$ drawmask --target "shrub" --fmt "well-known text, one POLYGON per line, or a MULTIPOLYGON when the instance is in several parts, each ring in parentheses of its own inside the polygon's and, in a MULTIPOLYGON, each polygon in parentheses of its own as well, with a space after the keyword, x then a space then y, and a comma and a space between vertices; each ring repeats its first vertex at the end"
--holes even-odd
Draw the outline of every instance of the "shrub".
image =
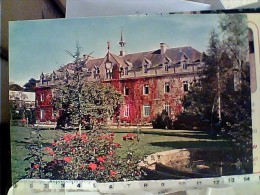
POLYGON ((157 116, 152 120, 152 124, 154 129, 173 129, 173 123, 172 119, 168 116, 168 114, 166 110, 163 110, 161 114, 157 114, 157 116))
MULTIPOLYGON (((31 163, 30 167, 26 169, 26 178, 59 179, 80 179, 95 180, 98 182, 113 182, 118 181, 139 180, 141 177, 141 170, 138 165, 141 160, 137 159, 134 154, 134 151, 129 150, 127 153, 122 156, 117 156, 117 149, 122 146, 118 143, 113 142, 115 133, 107 133, 106 131, 99 129, 95 129, 81 134, 77 133, 71 134, 66 134, 58 140, 54 140, 51 146, 43 147, 38 134, 37 140, 30 144, 28 148, 30 154, 24 159, 27 160, 31 159, 31 163)), ((135 141, 135 139, 128 139, 131 143, 135 141)))

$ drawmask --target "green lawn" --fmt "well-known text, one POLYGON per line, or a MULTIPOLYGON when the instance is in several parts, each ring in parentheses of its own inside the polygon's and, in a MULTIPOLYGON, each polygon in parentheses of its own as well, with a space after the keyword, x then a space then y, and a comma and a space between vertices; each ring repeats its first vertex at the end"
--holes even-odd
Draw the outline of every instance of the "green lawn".
MULTIPOLYGON (((140 140, 133 148, 138 156, 142 156, 150 154, 157 152, 180 148, 188 148, 211 147, 226 147, 228 146, 227 142, 220 138, 216 139, 212 139, 209 135, 204 132, 195 130, 171 130, 149 129, 142 129, 140 136, 140 140)), ((24 161, 24 157, 26 156, 27 152, 25 148, 26 142, 30 136, 31 129, 23 127, 17 127, 11 126, 11 136, 12 158, 12 171, 13 181, 17 181, 20 177, 24 175, 24 169, 30 165, 28 161, 24 161)), ((48 145, 52 143, 54 139, 58 139, 65 132, 61 130, 38 130, 42 136, 42 140, 44 145, 48 145)), ((122 140, 122 136, 129 132, 133 131, 133 129, 126 129, 123 128, 119 130, 115 129, 109 130, 116 132, 115 137, 115 142, 119 142, 122 146, 117 153, 121 154, 126 152, 128 147, 130 147, 130 142, 122 140)))

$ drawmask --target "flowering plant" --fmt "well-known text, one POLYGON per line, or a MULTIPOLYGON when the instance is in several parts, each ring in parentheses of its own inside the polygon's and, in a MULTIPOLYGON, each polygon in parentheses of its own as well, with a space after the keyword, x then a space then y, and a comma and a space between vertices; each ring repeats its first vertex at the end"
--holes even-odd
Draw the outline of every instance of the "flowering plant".
POLYGON ((142 171, 138 165, 140 160, 135 157, 134 152, 130 150, 120 157, 117 153, 117 149, 121 147, 121 144, 114 142, 115 133, 109 133, 105 130, 97 129, 96 130, 92 130, 79 134, 78 132, 70 134, 65 134, 59 140, 54 140, 51 146, 41 147, 41 142, 37 148, 37 144, 30 148, 30 155, 32 157, 31 167, 27 168, 27 178, 37 178, 60 179, 82 179, 95 180, 99 182, 113 182, 117 181, 140 180, 142 171))

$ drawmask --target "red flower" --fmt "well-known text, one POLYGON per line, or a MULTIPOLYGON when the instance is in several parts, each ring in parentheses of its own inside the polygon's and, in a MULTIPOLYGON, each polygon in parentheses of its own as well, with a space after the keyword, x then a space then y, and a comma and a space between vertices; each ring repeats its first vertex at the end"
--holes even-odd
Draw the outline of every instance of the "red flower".
POLYGON ((111 151, 109 153, 109 155, 113 156, 111 155, 115 154, 111 151))
POLYGON ((88 138, 86 133, 83 133, 81 136, 81 137, 83 141, 83 142, 87 142, 88 138))
POLYGON ((73 138, 75 137, 71 134, 65 134, 63 139, 67 142, 68 142, 73 138))
POLYGON ((112 176, 112 177, 116 175, 118 173, 116 171, 112 170, 110 172, 110 176, 112 176))
POLYGON ((105 162, 105 159, 104 158, 100 156, 101 157, 99 157, 96 159, 100 162, 105 162))
POLYGON ((114 146, 117 147, 121 147, 121 144, 119 143, 114 143, 114 146))
POLYGON ((45 147, 44 150, 47 151, 52 151, 52 148, 48 147, 45 147))
POLYGON ((54 140, 52 144, 52 146, 56 146, 57 144, 57 140, 54 140))
POLYGON ((64 157, 64 161, 67 161, 65 162, 70 163, 72 159, 71 157, 67 156, 68 157, 64 157))
POLYGON ((24 117, 23 119, 22 117, 21 122, 26 122, 27 121, 24 117))
POLYGON ((90 163, 88 167, 88 168, 92 170, 96 170, 97 168, 97 164, 93 163, 90 163))
POLYGON ((106 167, 102 166, 97 167, 100 169, 98 170, 105 170, 105 168, 106 167))
POLYGON ((113 132, 108 135, 112 137, 115 135, 115 132, 113 132))
POLYGON ((132 133, 128 133, 127 135, 122 136, 123 140, 135 140, 133 139, 137 138, 137 134, 132 133))
POLYGON ((54 155, 54 152, 52 151, 49 152, 50 155, 54 155))
POLYGON ((33 165, 34 170, 35 169, 38 169, 40 167, 38 166, 40 165, 37 164, 33 165))

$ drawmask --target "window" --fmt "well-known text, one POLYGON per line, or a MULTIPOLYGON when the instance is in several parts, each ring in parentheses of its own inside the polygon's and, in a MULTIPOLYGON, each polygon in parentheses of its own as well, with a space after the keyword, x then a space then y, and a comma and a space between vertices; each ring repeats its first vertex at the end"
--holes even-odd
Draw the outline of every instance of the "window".
POLYGON ((189 89, 188 82, 188 81, 184 81, 183 84, 183 88, 186 93, 189 89))
POLYGON ((149 88, 148 84, 145 84, 143 90, 143 94, 147 94, 145 95, 149 94, 149 88))
POLYGON ((150 105, 144 105, 143 108, 143 116, 150 116, 150 105))
POLYGON ((252 53, 254 53, 254 41, 249 41, 249 51, 250 55, 252 53))
POLYGON ((45 118, 45 114, 44 109, 40 109, 40 119, 44 119, 45 118))
POLYGON ((165 65, 165 70, 167 73, 169 68, 167 62, 165 65))
POLYGON ((99 78, 99 74, 100 72, 99 67, 95 66, 94 67, 95 71, 94 69, 94 79, 99 78))
POLYGON ((129 95, 129 88, 125 86, 124 89, 124 95, 129 95))
POLYGON ((165 93, 169 93, 170 91, 170 83, 165 83, 165 85, 164 89, 165 93))
POLYGON ((145 64, 144 67, 144 73, 145 73, 149 72, 147 70, 147 64, 145 64))
POLYGON ((125 67, 125 75, 128 75, 128 67, 125 67))
POLYGON ((185 62, 183 65, 183 69, 187 70, 185 69, 187 69, 187 64, 185 62))
POLYGON ((129 117, 130 113, 130 109, 129 105, 125 105, 124 113, 124 117, 129 117))
POLYGON ((164 109, 165 109, 168 115, 172 114, 171 113, 170 108, 170 104, 169 103, 165 103, 164 109))
POLYGON ((107 79, 111 79, 112 78, 112 74, 110 70, 106 70, 106 77, 107 79))
POLYGON ((44 101, 44 94, 41 94, 40 96, 40 100, 41 102, 44 101))

